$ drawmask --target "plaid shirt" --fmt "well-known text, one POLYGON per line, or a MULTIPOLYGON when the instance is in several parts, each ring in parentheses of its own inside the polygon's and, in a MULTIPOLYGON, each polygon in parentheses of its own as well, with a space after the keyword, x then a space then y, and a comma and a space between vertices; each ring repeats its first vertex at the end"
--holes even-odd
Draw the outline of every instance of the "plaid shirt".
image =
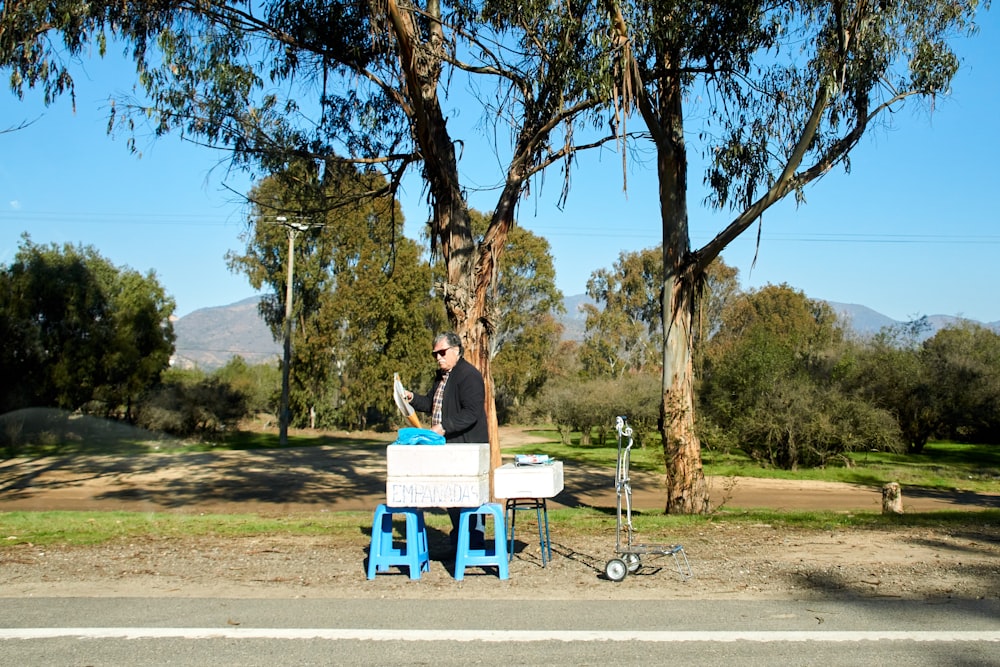
POLYGON ((431 426, 440 426, 442 422, 443 397, 445 388, 450 372, 444 373, 434 395, 431 416, 431 426))

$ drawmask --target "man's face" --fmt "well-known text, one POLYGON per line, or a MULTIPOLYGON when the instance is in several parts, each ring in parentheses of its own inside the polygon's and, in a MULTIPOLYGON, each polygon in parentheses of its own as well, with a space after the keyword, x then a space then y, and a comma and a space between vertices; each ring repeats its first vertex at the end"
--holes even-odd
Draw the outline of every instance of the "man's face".
POLYGON ((434 347, 432 351, 439 368, 448 373, 455 365, 459 359, 458 348, 449 346, 448 341, 445 339, 438 342, 434 347))

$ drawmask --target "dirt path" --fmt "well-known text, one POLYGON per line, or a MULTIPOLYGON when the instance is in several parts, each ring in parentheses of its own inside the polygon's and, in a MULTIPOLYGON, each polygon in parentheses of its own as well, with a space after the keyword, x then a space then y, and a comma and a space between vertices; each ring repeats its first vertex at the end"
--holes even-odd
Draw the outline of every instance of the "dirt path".
MULTIPOLYGON (((281 450, 229 451, 160 455, 132 458, 78 456, 33 460, 11 460, 0 463, 0 510, 90 510, 287 513, 316 511, 369 510, 384 500, 385 482, 384 448, 378 447, 322 447, 281 450)), ((813 481, 709 477, 713 505, 744 509, 761 508, 780 510, 880 511, 882 494, 878 487, 813 481)), ((564 462, 565 490, 552 501, 552 506, 615 508, 614 471, 564 462)), ((908 512, 1000 508, 1000 495, 904 489, 904 509, 908 512)), ((661 475, 632 471, 633 509, 651 511, 662 509, 665 497, 661 475)), ((509 428, 500 440, 514 446, 531 441, 531 436, 509 428)), ((388 444, 392 435, 383 435, 388 444)))

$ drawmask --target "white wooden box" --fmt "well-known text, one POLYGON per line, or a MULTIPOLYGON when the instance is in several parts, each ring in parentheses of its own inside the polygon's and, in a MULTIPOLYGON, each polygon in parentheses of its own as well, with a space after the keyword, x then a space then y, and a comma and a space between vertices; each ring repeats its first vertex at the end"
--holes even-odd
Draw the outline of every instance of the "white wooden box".
MULTIPOLYGON (((490 501, 489 490, 489 473, 479 475, 431 476, 410 476, 388 477, 386 485, 386 505, 398 507, 477 507, 490 501)), ((442 446, 436 449, 444 449, 451 448, 442 446)))
POLYGON ((477 476, 489 473, 490 459, 489 443, 473 443, 467 444, 424 445, 399 445, 393 444, 387 446, 387 477, 428 476, 477 476))
POLYGON ((563 465, 561 461, 555 461, 549 464, 518 466, 512 463, 505 464, 494 471, 494 495, 498 498, 552 498, 564 489, 563 465))

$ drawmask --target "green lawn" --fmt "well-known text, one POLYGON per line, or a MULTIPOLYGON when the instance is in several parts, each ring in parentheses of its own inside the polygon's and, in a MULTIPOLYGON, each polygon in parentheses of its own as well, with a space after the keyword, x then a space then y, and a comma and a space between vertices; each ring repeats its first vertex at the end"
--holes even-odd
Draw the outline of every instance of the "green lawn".
MULTIPOLYGON (((267 518, 249 514, 197 514, 51 511, 47 512, 0 512, 0 552, 21 545, 43 546, 53 544, 87 546, 114 540, 166 539, 200 537, 224 538, 238 536, 323 536, 344 544, 364 545, 371 522, 371 512, 334 512, 278 518, 267 518)), ((722 511, 709 515, 687 516, 667 515, 657 512, 633 512, 636 530, 671 533, 680 537, 714 523, 730 523, 810 530, 869 529, 918 526, 923 527, 973 530, 1000 522, 1000 510, 983 510, 974 512, 944 512, 898 515, 884 515, 873 512, 818 512, 722 511)), ((550 509, 549 520, 553 531, 567 537, 578 535, 606 535, 615 518, 599 508, 550 509)), ((430 512, 426 514, 427 526, 446 532, 451 525, 447 514, 430 512)))
MULTIPOLYGON (((848 461, 820 468, 805 468, 793 471, 761 467, 742 452, 720 452, 706 449, 701 454, 706 475, 815 480, 879 486, 895 481, 906 486, 979 492, 1000 492, 1000 446, 938 442, 932 442, 919 454, 899 454, 883 452, 858 452, 848 455, 848 461)), ((552 443, 525 446, 504 450, 504 454, 529 453, 548 454, 558 459, 592 465, 605 465, 613 469, 618 456, 617 443, 614 437, 604 444, 594 443, 587 446, 561 444, 556 431, 549 429, 537 429, 532 434, 552 439, 552 443)), ((654 445, 632 448, 630 465, 633 470, 664 471, 662 451, 657 441, 654 445)), ((579 434, 572 434, 571 441, 579 443, 579 434)))

